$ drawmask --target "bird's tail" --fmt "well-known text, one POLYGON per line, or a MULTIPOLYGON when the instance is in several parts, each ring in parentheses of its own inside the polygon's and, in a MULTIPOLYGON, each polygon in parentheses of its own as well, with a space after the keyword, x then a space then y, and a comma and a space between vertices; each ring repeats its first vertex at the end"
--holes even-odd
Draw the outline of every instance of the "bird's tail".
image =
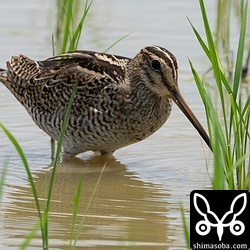
POLYGON ((8 73, 8 71, 4 69, 0 68, 0 82, 3 82, 3 84, 6 80, 8 73))
POLYGON ((3 82, 4 83, 6 79, 7 75, 7 70, 0 68, 0 82, 3 82))
POLYGON ((1 83, 1 82, 6 86, 19 101, 22 105, 23 103, 23 94, 25 89, 21 86, 18 86, 13 80, 12 76, 11 76, 9 71, 4 69, 1 69, 0 67, 0 85, 1 83))

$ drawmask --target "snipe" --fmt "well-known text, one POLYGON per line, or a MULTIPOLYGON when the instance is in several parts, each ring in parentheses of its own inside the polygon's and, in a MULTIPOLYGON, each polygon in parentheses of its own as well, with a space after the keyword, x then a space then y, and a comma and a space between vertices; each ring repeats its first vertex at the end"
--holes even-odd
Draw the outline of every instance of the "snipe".
POLYGON ((88 51, 77 51, 53 57, 43 61, 34 61, 22 55, 14 56, 7 63, 7 70, 0 70, 0 79, 3 83, 26 109, 37 125, 51 137, 58 140, 66 110, 74 84, 78 84, 71 110, 67 130, 63 141, 64 153, 69 157, 89 150, 98 151, 102 154, 109 154, 120 148, 147 138, 162 126, 169 117, 173 100, 195 127, 210 148, 210 141, 207 134, 184 100, 178 88, 178 67, 176 58, 167 50, 158 46, 150 46, 143 49, 132 59, 119 56, 88 51))

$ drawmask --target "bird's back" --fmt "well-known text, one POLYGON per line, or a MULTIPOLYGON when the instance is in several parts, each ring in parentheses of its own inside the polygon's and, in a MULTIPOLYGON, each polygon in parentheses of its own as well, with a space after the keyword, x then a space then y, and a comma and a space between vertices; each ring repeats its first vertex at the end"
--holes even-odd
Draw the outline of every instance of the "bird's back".
POLYGON ((22 104, 28 109, 33 105, 40 111, 50 112, 52 113, 61 106, 67 105, 70 94, 67 92, 72 91, 72 86, 77 83, 77 92, 76 99, 91 99, 98 96, 106 88, 111 84, 119 86, 124 80, 125 76, 124 67, 130 59, 127 58, 111 56, 109 57, 105 54, 83 51, 77 51, 73 53, 68 53, 61 56, 50 58, 44 61, 35 61, 30 59, 23 55, 13 56, 7 63, 8 71, 2 71, 0 74, 0 79, 22 104))

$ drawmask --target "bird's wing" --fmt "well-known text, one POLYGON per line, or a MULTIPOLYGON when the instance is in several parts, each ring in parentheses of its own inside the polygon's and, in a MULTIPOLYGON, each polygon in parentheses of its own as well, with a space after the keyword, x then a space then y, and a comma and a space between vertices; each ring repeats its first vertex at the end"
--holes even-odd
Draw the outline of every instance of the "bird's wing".
POLYGON ((50 79, 51 81, 46 84, 49 88, 58 82, 65 81, 69 84, 80 83, 78 87, 80 87, 89 82, 96 82, 100 79, 105 79, 108 81, 113 80, 111 81, 118 82, 124 79, 125 73, 125 66, 131 60, 128 58, 101 53, 92 52, 88 51, 74 51, 76 52, 67 53, 57 56, 48 59, 44 61, 37 61, 40 69, 40 74, 35 78, 38 80, 50 79))
POLYGON ((116 86, 124 82, 126 65, 131 59, 123 57, 106 54, 87 51, 74 51, 76 52, 67 53, 47 59, 43 61, 34 61, 22 55, 12 57, 10 61, 7 64, 9 74, 12 79, 12 85, 19 85, 13 90, 17 89, 22 91, 20 95, 27 99, 29 103, 20 101, 24 105, 34 105, 41 110, 52 111, 62 103, 65 103, 69 100, 73 85, 77 83, 77 93, 74 100, 80 99, 83 103, 101 94, 101 91, 111 85, 116 86))

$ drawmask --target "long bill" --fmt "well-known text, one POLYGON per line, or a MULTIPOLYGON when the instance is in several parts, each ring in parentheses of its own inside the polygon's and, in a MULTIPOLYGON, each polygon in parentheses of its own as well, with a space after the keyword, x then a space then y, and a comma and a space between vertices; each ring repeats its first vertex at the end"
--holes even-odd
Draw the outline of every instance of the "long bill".
POLYGON ((171 95, 172 99, 175 103, 185 115, 193 125, 198 132, 204 140, 212 152, 212 149, 210 139, 206 132, 202 126, 199 121, 189 107, 179 90, 178 86, 176 85, 174 86, 173 87, 171 92, 172 96, 171 95))

